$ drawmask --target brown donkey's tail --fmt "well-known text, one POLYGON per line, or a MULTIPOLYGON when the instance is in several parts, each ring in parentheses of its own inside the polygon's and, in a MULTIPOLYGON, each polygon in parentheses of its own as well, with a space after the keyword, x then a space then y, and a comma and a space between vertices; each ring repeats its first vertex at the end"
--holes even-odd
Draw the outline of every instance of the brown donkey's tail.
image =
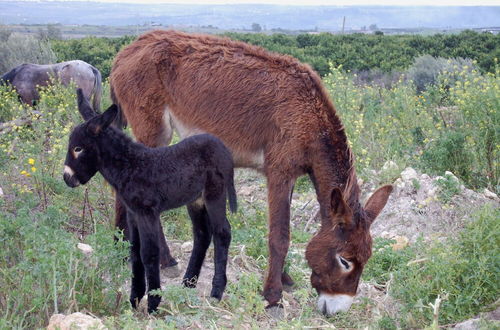
POLYGON ((231 156, 231 167, 229 173, 227 173, 226 181, 227 191, 227 195, 229 202, 229 207, 231 212, 234 213, 237 211, 237 197, 234 182, 234 167, 233 162, 231 156))
POLYGON ((118 113, 113 123, 115 127, 121 130, 125 128, 127 125, 127 121, 123 113, 123 112, 114 92, 113 86, 110 83, 110 96, 113 103, 113 104, 117 105, 118 113))

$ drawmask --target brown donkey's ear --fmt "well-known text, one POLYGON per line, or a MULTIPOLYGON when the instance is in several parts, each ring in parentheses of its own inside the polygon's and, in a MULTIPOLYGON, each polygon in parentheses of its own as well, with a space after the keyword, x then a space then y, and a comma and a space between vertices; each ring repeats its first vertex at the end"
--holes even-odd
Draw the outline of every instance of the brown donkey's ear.
POLYGON ((370 222, 373 222, 382 210, 386 204, 390 195, 393 190, 393 185, 385 185, 373 193, 366 203, 364 209, 368 216, 370 222))
POLYGON ((76 91, 77 93, 78 109, 84 120, 87 121, 96 116, 97 115, 93 109, 92 108, 89 102, 83 94, 83 90, 79 87, 76 91))
POLYGON ((345 201, 342 193, 339 188, 333 188, 331 195, 331 208, 333 216, 333 224, 338 223, 347 224, 352 221, 352 212, 350 208, 345 201))

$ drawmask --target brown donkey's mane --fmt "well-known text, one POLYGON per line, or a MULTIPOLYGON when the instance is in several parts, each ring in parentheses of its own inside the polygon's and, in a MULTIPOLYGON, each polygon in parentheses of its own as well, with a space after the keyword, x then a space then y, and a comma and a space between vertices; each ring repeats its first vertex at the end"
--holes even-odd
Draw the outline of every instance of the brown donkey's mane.
MULTIPOLYGON (((377 191, 363 208, 359 202, 360 192, 354 167, 354 158, 348 143, 344 128, 318 74, 308 66, 289 56, 273 53, 256 46, 219 37, 161 30, 146 33, 116 55, 110 79, 113 101, 120 106, 138 141, 150 146, 169 144, 174 128, 182 138, 205 132, 218 136, 231 151, 237 167, 252 167, 266 175, 268 186, 269 220, 269 271, 264 288, 264 295, 271 306, 277 304, 281 296, 282 285, 293 283, 288 275, 283 272, 284 260, 288 250, 290 225, 290 198, 295 180, 303 174, 309 175, 315 187, 320 207, 322 230, 310 242, 306 256, 313 271, 311 282, 319 292, 354 294, 363 267, 370 255, 371 241, 368 227, 384 206, 390 193, 390 187, 377 191), (338 267, 348 267, 342 271, 338 267)), ((117 203, 117 225, 124 228, 125 218, 117 203)), ((166 253, 163 265, 175 263, 164 243, 166 253)), ((345 307, 333 308, 331 302, 326 302, 326 312, 330 314, 345 307)))

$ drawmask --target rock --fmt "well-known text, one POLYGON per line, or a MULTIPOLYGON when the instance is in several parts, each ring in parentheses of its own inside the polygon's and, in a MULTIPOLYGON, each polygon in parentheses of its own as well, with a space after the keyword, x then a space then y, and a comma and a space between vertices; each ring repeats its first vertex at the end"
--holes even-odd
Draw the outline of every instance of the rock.
POLYGON ((488 198, 495 200, 498 200, 499 198, 495 193, 491 191, 486 188, 483 191, 483 195, 488 198))
POLYGON ((187 241, 187 242, 182 243, 181 248, 182 252, 187 253, 191 252, 193 248, 193 243, 191 241, 187 241))
POLYGON ((243 186, 239 189, 238 193, 239 195, 248 196, 253 195, 255 190, 255 188, 251 186, 243 186))
POLYGON ((401 177, 403 181, 410 181, 418 178, 418 174, 417 173, 413 168, 409 167, 402 172, 401 173, 401 177))
POLYGON ((457 182, 458 184, 459 180, 453 173, 449 171, 445 171, 445 177, 449 177, 450 178, 456 182, 457 182))
POLYGON ((399 189, 404 189, 405 185, 405 182, 399 178, 394 182, 394 185, 399 189))
POLYGON ((462 330, 473 330, 480 329, 480 319, 471 319, 457 324, 453 329, 462 330))
POLYGON ((5 195, 4 194, 4 193, 1 187, 0 188, 0 197, 5 195))
POLYGON ((92 254, 93 250, 93 249, 90 245, 82 243, 78 243, 76 247, 86 255, 88 255, 92 254))
POLYGON ((103 329, 107 329, 103 324, 101 320, 85 314, 78 312, 68 315, 59 314, 55 314, 51 316, 47 330, 74 330, 95 329, 99 330, 103 329))
POLYGON ((398 169, 398 167, 396 163, 391 160, 387 161, 386 161, 382 167, 383 172, 384 171, 389 170, 394 170, 398 169))
POLYGON ((398 236, 394 237, 394 239, 397 242, 391 245, 391 246, 394 251, 402 250, 403 249, 408 246, 409 242, 409 239, 405 236, 398 236))

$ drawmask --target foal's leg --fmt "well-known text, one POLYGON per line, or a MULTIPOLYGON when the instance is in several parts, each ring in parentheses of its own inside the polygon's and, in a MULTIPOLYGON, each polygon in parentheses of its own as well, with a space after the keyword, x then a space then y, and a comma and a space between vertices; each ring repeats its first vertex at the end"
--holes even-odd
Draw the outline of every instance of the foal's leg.
POLYGON ((132 267, 132 276, 131 287, 130 302, 133 308, 136 308, 141 300, 145 293, 146 286, 145 279, 145 272, 140 253, 141 247, 141 243, 138 229, 133 214, 129 213, 127 217, 128 221, 128 226, 130 234, 130 251, 132 267))
POLYGON ((212 283, 211 297, 221 299, 227 283, 226 269, 231 238, 231 228, 226 216, 226 197, 224 192, 220 197, 212 201, 207 197, 206 205, 210 220, 210 224, 213 233, 214 249, 214 257, 215 271, 212 283))
POLYGON ((212 231, 213 232, 215 273, 213 278, 211 296, 220 300, 224 291, 227 282, 226 271, 229 247, 231 239, 231 230, 230 225, 226 217, 226 189, 223 176, 214 173, 210 173, 207 178, 207 182, 204 193, 204 197, 212 231))
MULTIPOLYGON (((149 147, 167 146, 172 139, 173 131, 168 114, 164 115, 165 106, 151 105, 155 110, 150 112, 147 116, 133 112, 127 113, 127 109, 122 106, 122 110, 125 112, 126 118, 132 129, 133 133, 137 140, 139 142, 149 147)), ((160 238, 159 242, 160 246, 160 263, 162 268, 168 268, 171 270, 167 272, 167 276, 172 277, 177 277, 179 272, 178 270, 177 261, 172 257, 165 238, 162 227, 161 222, 159 222, 159 226, 160 238)), ((118 218, 119 214, 118 211, 119 205, 116 205, 116 223, 120 222, 118 218)), ((117 199, 117 204, 121 203, 117 199)))
POLYGON ((141 243, 140 254, 142 262, 143 263, 148 285, 148 313, 152 313, 156 310, 161 300, 161 297, 157 295, 151 295, 150 291, 157 289, 160 289, 160 261, 159 236, 158 229, 159 215, 153 214, 142 214, 138 217, 137 226, 138 226, 141 243))
POLYGON ((186 206, 192 222, 193 241, 193 248, 183 281, 184 286, 192 288, 196 287, 197 282, 206 253, 211 241, 212 233, 209 224, 209 219, 206 207, 202 203, 197 201, 186 206))
POLYGON ((281 298, 282 294, 282 277, 285 258, 288 251, 290 239, 290 194, 293 184, 293 180, 277 175, 270 171, 267 176, 268 182, 269 223, 269 244, 268 274, 265 282, 263 294, 265 298, 269 303, 269 307, 276 306, 281 298))

